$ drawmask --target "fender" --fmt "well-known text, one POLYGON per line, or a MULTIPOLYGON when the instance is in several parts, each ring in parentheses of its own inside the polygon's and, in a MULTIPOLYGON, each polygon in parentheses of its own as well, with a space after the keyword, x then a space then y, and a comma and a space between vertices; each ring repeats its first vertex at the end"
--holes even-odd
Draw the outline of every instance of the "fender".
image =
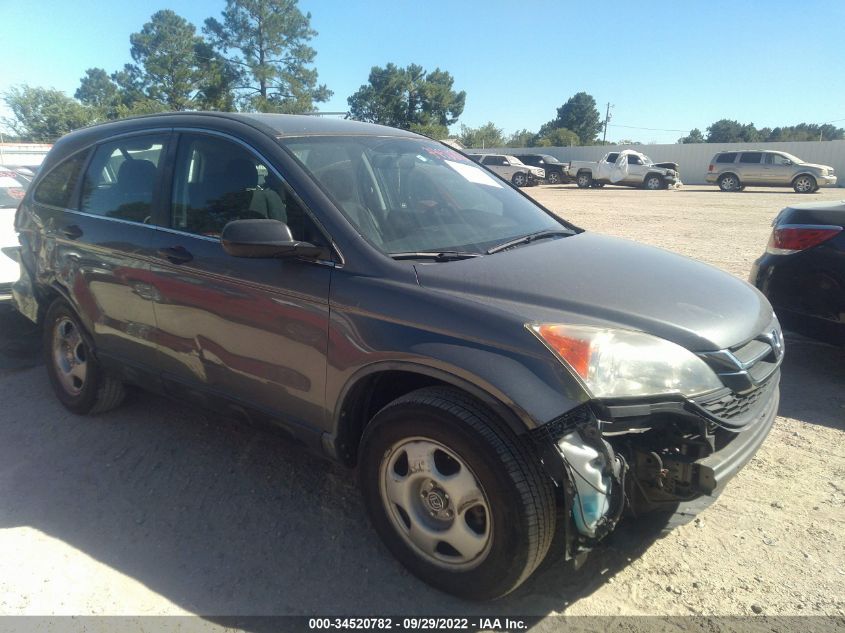
POLYGON ((327 409, 331 410, 330 429, 324 436, 323 447, 329 453, 335 456, 338 442, 344 443, 346 431, 360 421, 344 419, 354 389, 369 377, 382 372, 399 371, 430 378, 465 391, 482 402, 501 418, 516 435, 521 435, 546 423, 587 400, 586 394, 575 390, 564 367, 550 355, 548 359, 531 357, 534 367, 530 367, 517 358, 486 349, 459 347, 445 343, 431 343, 425 346, 427 355, 401 359, 375 361, 358 368, 345 381, 335 397, 328 393, 327 409))

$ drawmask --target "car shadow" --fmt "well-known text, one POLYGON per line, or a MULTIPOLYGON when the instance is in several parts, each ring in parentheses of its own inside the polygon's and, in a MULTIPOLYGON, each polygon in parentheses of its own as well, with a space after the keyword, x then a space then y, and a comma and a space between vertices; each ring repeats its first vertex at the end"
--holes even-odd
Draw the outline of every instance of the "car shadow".
POLYGON ((0 374, 17 371, 35 366, 41 362, 41 329, 17 312, 10 306, 0 306, 0 374))
POLYGON ((845 348, 833 346, 787 332, 786 339, 786 352, 782 366, 780 415, 809 423, 821 425, 845 431, 845 348))
MULTIPOLYGON (((696 189, 681 187, 681 191, 688 193, 701 193, 708 194, 717 193, 723 195, 728 195, 735 194, 739 195, 758 194, 785 195, 796 196, 802 198, 807 198, 811 200, 813 196, 819 194, 822 190, 816 191, 810 194, 798 193, 787 187, 781 189, 765 187, 749 187, 746 190, 725 192, 720 189, 717 185, 712 185, 712 188, 704 189, 696 189)), ((711 185, 689 185, 689 187, 708 187, 711 185)))
MULTIPOLYGON (((351 471, 308 454, 273 428, 208 414, 150 394, 134 393, 122 408, 93 418, 69 414, 54 399, 42 366, 1 376, 0 387, 0 502, 0 529, 27 525, 58 539, 131 578, 185 610, 225 622, 216 616, 359 614, 543 615, 561 610, 587 596, 642 553, 659 535, 659 528, 647 530, 641 522, 625 525, 576 569, 572 562, 547 564, 514 594, 492 604, 467 602, 432 589, 408 573, 385 549, 368 522, 351 471)), ((60 562, 51 579, 53 583, 77 582, 60 562)), ((270 630, 276 622, 247 621, 254 630, 270 630)))

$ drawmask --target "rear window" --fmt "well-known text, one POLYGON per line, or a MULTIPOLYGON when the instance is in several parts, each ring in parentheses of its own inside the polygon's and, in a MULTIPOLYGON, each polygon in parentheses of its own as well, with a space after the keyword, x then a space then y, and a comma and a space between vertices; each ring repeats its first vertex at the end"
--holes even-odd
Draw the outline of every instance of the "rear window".
POLYGON ((735 151, 730 153, 725 153, 717 155, 715 163, 732 163, 735 161, 737 154, 735 151))
POLYGON ((58 165, 45 176, 38 185, 33 196, 35 201, 42 204, 63 208, 68 208, 82 168, 86 161, 88 154, 88 150, 76 154, 58 165))
POLYGON ((740 163, 751 164, 760 164, 762 157, 762 152, 743 152, 740 158, 740 163))

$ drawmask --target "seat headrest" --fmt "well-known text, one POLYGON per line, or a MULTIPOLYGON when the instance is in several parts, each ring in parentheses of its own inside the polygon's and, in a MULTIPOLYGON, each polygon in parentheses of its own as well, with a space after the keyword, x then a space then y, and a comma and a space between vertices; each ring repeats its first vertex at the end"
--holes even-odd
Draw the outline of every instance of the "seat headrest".
POLYGON ((143 191, 147 190, 151 193, 154 185, 156 174, 156 168, 155 164, 148 160, 142 159, 128 159, 123 162, 118 170, 117 179, 117 185, 124 191, 143 191))
POLYGON ((323 176, 322 181, 333 197, 340 201, 346 201, 354 199, 354 183, 349 169, 338 168, 327 171, 323 176))
POLYGON ((258 183, 258 174, 254 163, 246 159, 233 159, 228 162, 226 168, 226 174, 227 182, 232 185, 232 190, 254 189, 258 183))

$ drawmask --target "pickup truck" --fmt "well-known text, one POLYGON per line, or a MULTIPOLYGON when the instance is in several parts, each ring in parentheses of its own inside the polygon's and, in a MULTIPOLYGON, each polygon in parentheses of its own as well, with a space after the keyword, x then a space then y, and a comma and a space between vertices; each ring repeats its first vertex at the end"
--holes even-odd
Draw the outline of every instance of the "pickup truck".
POLYGON ((664 189, 672 185, 681 184, 677 165, 673 163, 654 164, 647 155, 631 150, 625 150, 621 152, 609 152, 599 162, 587 161, 571 161, 568 171, 568 176, 573 179, 580 188, 587 188, 609 184, 638 187, 653 190, 664 189))

